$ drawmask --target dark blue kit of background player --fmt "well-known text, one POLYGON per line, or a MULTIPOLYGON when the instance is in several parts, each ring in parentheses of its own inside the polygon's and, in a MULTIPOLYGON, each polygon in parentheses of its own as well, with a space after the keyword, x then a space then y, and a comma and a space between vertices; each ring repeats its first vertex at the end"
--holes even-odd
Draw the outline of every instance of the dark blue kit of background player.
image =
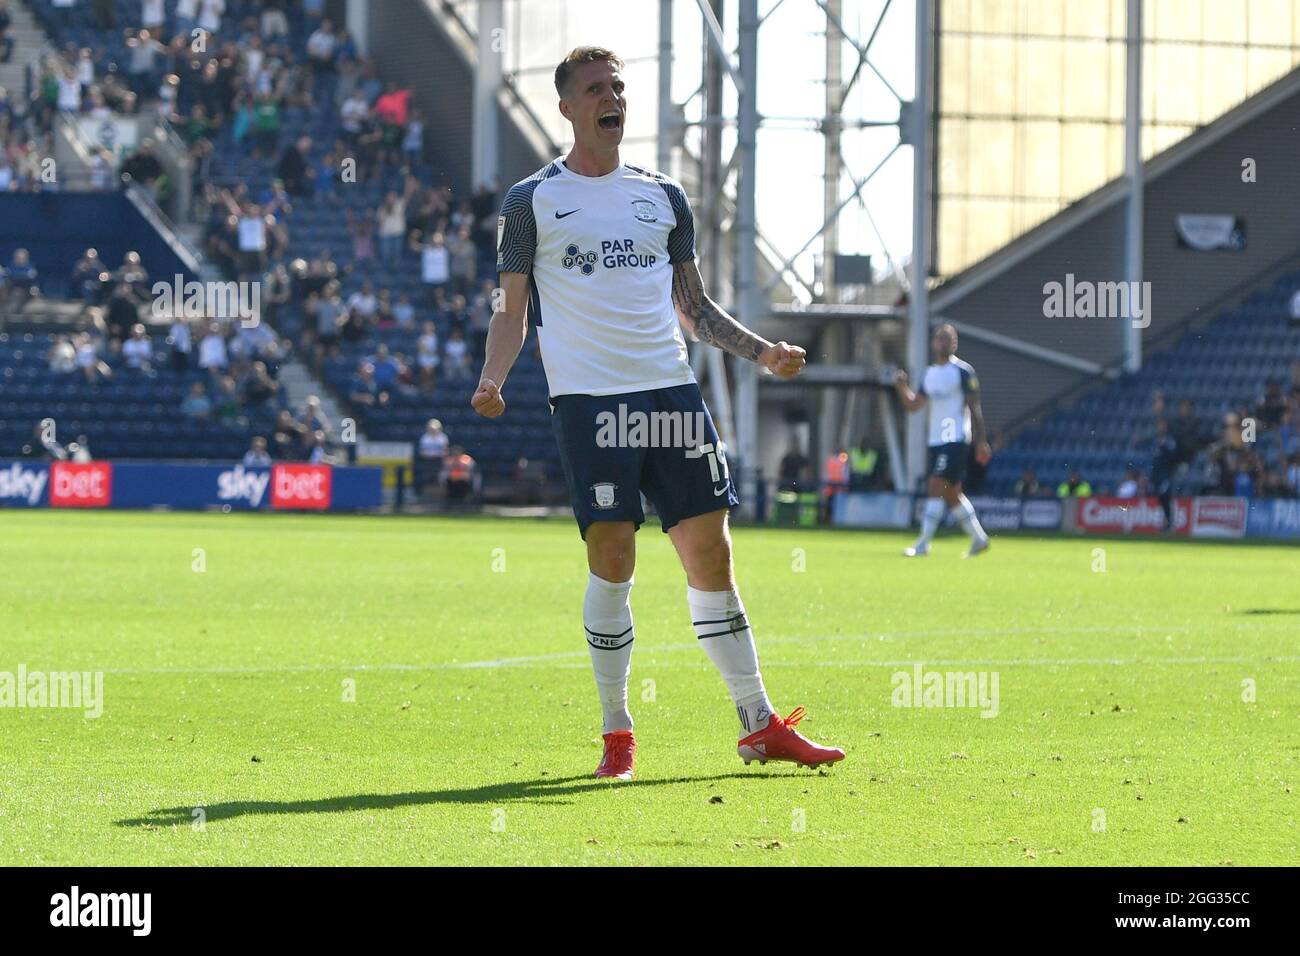
POLYGON ((633 521, 638 527, 646 520, 641 503, 641 493, 655 506, 665 532, 682 520, 740 504, 714 425, 696 383, 690 383, 673 387, 602 396, 571 394, 552 397, 552 421, 574 513, 583 537, 593 521, 633 521), (674 412, 686 422, 699 413, 705 428, 695 451, 681 447, 601 447, 598 443, 597 416, 606 411, 618 418, 620 404, 626 406, 626 413, 674 412))
POLYGON ((951 483, 959 483, 965 479, 970 451, 969 444, 957 442, 928 447, 928 472, 931 476, 941 478, 951 483))

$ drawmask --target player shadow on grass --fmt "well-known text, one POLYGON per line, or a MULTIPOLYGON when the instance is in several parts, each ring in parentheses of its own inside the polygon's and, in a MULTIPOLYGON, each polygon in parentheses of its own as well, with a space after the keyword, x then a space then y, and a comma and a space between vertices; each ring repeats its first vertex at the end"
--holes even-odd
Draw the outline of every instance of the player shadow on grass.
POLYGON ((678 777, 624 781, 597 780, 588 775, 499 783, 474 788, 382 794, 362 794, 296 801, 234 801, 205 805, 159 808, 142 817, 117 820, 115 826, 148 828, 187 825, 193 823, 196 809, 202 808, 205 823, 251 815, 304 814, 394 809, 401 807, 440 804, 494 804, 519 801, 546 804, 568 805, 574 801, 549 798, 604 790, 699 783, 736 779, 750 780, 788 777, 778 772, 737 772, 700 777, 678 777))

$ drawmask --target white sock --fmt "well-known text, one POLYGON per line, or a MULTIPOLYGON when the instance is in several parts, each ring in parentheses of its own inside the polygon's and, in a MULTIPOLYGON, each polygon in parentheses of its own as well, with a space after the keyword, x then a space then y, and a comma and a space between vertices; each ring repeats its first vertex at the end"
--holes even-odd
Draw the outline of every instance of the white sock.
POLYGON ((965 495, 961 494, 958 499, 957 506, 957 512, 962 527, 974 542, 983 541, 987 536, 977 517, 973 506, 965 495))
POLYGON ((917 545, 928 545, 933 537, 944 516, 946 510, 943 498, 928 498, 924 508, 921 533, 917 545))
POLYGON ((701 645, 724 679, 737 710, 741 725, 741 738, 766 727, 772 711, 762 680, 752 633, 739 597, 735 590, 719 591, 703 591, 688 586, 687 599, 694 628, 701 645))
POLYGON ((629 597, 633 580, 617 583, 607 581, 592 573, 589 577, 583 608, 584 625, 603 714, 603 734, 617 730, 632 730, 633 724, 628 707, 628 680, 634 632, 629 597))

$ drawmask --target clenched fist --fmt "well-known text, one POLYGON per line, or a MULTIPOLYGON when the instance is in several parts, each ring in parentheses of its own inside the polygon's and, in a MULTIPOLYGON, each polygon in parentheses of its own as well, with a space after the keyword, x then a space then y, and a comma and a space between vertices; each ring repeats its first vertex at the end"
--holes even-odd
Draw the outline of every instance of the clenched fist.
POLYGON ((504 412, 506 405, 504 400, 496 383, 489 379, 483 379, 471 399, 471 406, 478 414, 490 419, 498 417, 504 412))
POLYGON ((758 363, 769 370, 778 377, 784 379, 789 379, 797 376, 806 364, 806 353, 804 349, 781 341, 770 346, 761 353, 758 359, 758 363))

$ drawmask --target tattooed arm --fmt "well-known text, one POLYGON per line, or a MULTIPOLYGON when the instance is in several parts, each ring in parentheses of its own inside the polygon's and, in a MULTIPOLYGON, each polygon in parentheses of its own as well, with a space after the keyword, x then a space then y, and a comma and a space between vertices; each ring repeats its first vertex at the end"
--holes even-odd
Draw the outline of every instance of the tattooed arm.
POLYGON ((688 260, 673 264, 672 297, 682 323, 698 340, 721 350, 764 366, 781 378, 792 378, 801 371, 807 359, 804 349, 782 342, 772 343, 747 328, 727 313, 706 294, 696 261, 688 260))

